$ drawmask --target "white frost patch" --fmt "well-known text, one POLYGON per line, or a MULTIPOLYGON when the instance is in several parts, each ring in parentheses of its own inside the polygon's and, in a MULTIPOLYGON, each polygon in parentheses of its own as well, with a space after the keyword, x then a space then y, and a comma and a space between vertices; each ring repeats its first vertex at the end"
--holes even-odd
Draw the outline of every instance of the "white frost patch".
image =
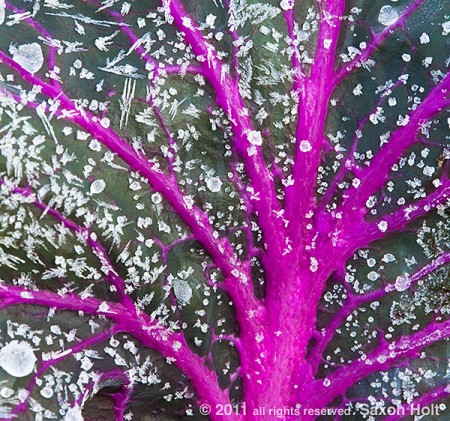
POLYGON ((424 32, 424 33, 421 34, 420 39, 420 43, 422 44, 426 44, 430 42, 430 38, 429 35, 424 32))
POLYGON ((408 289, 411 283, 411 281, 408 274, 405 274, 398 277, 397 278, 395 282, 395 289, 400 292, 408 289))
POLYGON ((218 192, 220 191, 222 186, 222 182, 219 177, 211 177, 206 179, 206 184, 208 189, 212 192, 218 192))
POLYGON ((449 21, 442 23, 442 34, 444 35, 448 35, 450 32, 450 21, 449 21))
POLYGON ((18 378, 27 376, 32 373, 37 359, 31 346, 28 342, 13 340, 2 348, 0 351, 0 367, 10 375, 18 378))
POLYGON ((355 96, 359 96, 362 95, 362 86, 363 85, 359 84, 353 89, 353 93, 355 96))
POLYGON ((100 125, 105 128, 108 128, 110 125, 110 120, 106 117, 105 117, 100 120, 100 125))
POLYGON ((183 200, 185 205, 187 209, 191 210, 192 209, 194 204, 194 200, 192 196, 185 196, 183 200))
POLYGON ((30 44, 23 44, 18 47, 10 46, 9 50, 12 55, 13 60, 23 68, 27 71, 33 74, 40 70, 44 62, 44 58, 41 46, 37 43, 32 43, 30 44))
POLYGON ((105 188, 106 184, 105 184, 104 180, 100 179, 98 180, 96 180, 91 184, 90 189, 91 194, 98 194, 102 192, 105 188))
POLYGON ((431 65, 433 61, 433 57, 425 57, 422 61, 423 66, 426 68, 427 68, 431 65))
POLYGON ((388 223, 386 221, 382 221, 378 223, 378 228, 379 228, 381 232, 385 232, 386 231, 388 227, 388 223))
POLYGON ((306 153, 312 150, 312 146, 309 140, 302 140, 299 147, 301 149, 299 150, 306 153))
POLYGON ((326 39, 323 41, 323 45, 325 49, 329 49, 331 45, 332 41, 331 39, 326 39))
POLYGON ((5 2, 4 0, 0 0, 0 24, 2 24, 4 22, 5 18, 5 2))
POLYGON ((398 19, 399 15, 396 9, 389 5, 386 5, 381 8, 379 13, 378 20, 382 25, 387 26, 394 24, 398 19))
POLYGON ((390 253, 388 253, 384 255, 382 259, 383 262, 388 263, 395 261, 396 259, 394 255, 390 253))
POLYGON ((433 186, 436 188, 440 187, 441 183, 442 184, 440 180, 438 179, 436 179, 432 181, 433 186))
POLYGON ((310 271, 312 272, 316 272, 318 269, 318 262, 316 258, 312 257, 310 259, 310 271))
POLYGON ((182 17, 182 25, 187 28, 192 28, 192 23, 191 19, 190 19, 186 17, 182 17))
POLYGON ((247 134, 247 138, 250 144, 257 146, 261 146, 262 144, 262 137, 260 132, 258 131, 249 131, 247 134))
POLYGON ((64 421, 84 421, 84 417, 83 417, 81 409, 79 406, 77 406, 70 408, 66 413, 65 418, 64 416, 64 421))
POLYGON ((107 312, 109 311, 109 307, 107 303, 106 302, 102 302, 100 306, 98 307, 98 311, 103 312, 107 312))
POLYGON ((98 140, 94 139, 92 139, 89 144, 88 147, 92 150, 98 152, 102 151, 101 150, 101 144, 98 140))
POLYGON ((158 230, 161 232, 165 232, 169 234, 171 233, 171 227, 163 221, 159 221, 158 224, 158 230))
POLYGON ((257 152, 256 147, 252 145, 248 149, 247 147, 247 152, 248 156, 254 156, 257 152))
POLYGON ((215 27, 215 24, 216 16, 212 15, 213 14, 208 14, 205 22, 208 27, 213 28, 215 27))
POLYGON ((402 55, 402 60, 406 62, 410 62, 411 60, 411 56, 410 54, 406 54, 406 53, 402 55))
POLYGON ((388 358, 384 355, 381 355, 377 357, 377 361, 381 364, 385 363, 387 359, 388 358))
POLYGON ((174 279, 173 284, 174 293, 177 300, 181 305, 185 305, 189 303, 189 302, 192 297, 192 289, 187 281, 182 280, 178 279, 174 279))
POLYGON ((430 177, 433 176, 434 172, 435 172, 435 168, 430 166, 425 166, 423 170, 423 174, 430 177))

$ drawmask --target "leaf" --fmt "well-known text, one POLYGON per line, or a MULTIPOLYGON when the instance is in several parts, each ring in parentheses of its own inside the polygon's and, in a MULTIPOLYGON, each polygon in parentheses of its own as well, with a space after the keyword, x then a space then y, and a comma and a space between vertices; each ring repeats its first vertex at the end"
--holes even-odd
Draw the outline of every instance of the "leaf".
POLYGON ((412 414, 414 408, 448 401, 449 275, 449 170, 448 113, 450 82, 448 71, 448 3, 442 0, 403 0, 390 4, 378 1, 169 0, 144 2, 0 1, 0 374, 1 418, 118 420, 223 418, 238 420, 277 416, 288 408, 294 412, 280 416, 306 420, 323 414, 348 419, 412 414), (23 360, 21 368, 10 361, 23 360))

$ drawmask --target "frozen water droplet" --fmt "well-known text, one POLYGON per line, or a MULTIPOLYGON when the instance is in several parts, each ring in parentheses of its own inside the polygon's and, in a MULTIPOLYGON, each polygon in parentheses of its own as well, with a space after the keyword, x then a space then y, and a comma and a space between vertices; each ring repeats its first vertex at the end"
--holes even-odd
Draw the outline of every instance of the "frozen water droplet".
POLYGON ((367 261, 367 265, 370 267, 374 267, 376 264, 376 260, 373 258, 369 258, 367 261))
POLYGON ((312 147, 310 142, 308 141, 310 140, 302 140, 300 143, 300 150, 303 152, 308 152, 312 150, 312 147))
POLYGON ((4 369, 9 375, 16 377, 25 377, 32 373, 36 362, 36 357, 29 343, 22 341, 13 340, 13 341, 4 346, 0 351, 0 367, 4 369))
POLYGON ((100 179, 99 180, 95 180, 91 185, 90 188, 90 192, 93 194, 98 194, 102 192, 105 188, 106 184, 105 184, 104 180, 100 179))
POLYGON ((386 362, 387 358, 385 355, 381 355, 377 357, 377 361, 381 364, 384 364, 382 363, 386 362))
POLYGON ((7 399, 14 395, 14 390, 8 387, 3 387, 0 391, 0 396, 3 398, 7 399))
POLYGON ((282 10, 287 11, 293 8, 293 1, 291 0, 283 0, 280 2, 280 6, 282 10))
POLYGON ((44 387, 40 392, 40 393, 44 398, 48 399, 52 397, 54 393, 52 389, 49 387, 44 387))
POLYGON ((162 198, 161 194, 157 193, 153 193, 155 194, 152 194, 151 199, 154 204, 160 204, 162 202, 162 198))
POLYGON ((378 20, 382 25, 387 26, 391 25, 396 22, 399 16, 399 15, 396 9, 389 5, 386 5, 381 8, 379 13, 378 20))
POLYGON ((181 305, 185 305, 188 304, 192 296, 192 289, 188 283, 187 281, 176 279, 174 279, 173 283, 174 293, 176 298, 181 305))
POLYGON ((219 177, 212 177, 207 179, 206 180, 206 184, 208 188, 211 192, 218 192, 221 190, 222 182, 219 177))
POLYGON ((35 73, 40 70, 44 62, 43 52, 41 46, 37 43, 33 43, 29 44, 23 44, 16 48, 11 46, 10 51, 13 56, 13 60, 26 70, 31 73, 35 73))
POLYGON ((64 421, 84 421, 84 418, 81 411, 81 408, 77 406, 70 408, 66 413, 65 418, 64 416, 64 421))
POLYGON ((326 378, 325 380, 324 378, 323 384, 325 387, 329 387, 331 383, 331 382, 330 380, 326 378))
POLYGON ((398 277, 397 278, 395 282, 395 289, 400 292, 408 289, 411 283, 411 281, 408 274, 405 274, 398 277))
POLYGON ((372 281, 376 281, 380 276, 377 272, 373 271, 371 271, 367 276, 368 279, 372 281))

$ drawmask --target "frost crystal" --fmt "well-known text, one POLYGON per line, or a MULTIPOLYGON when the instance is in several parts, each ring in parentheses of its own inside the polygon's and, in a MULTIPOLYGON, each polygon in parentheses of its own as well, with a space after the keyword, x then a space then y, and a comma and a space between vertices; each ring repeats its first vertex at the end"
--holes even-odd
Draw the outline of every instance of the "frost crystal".
POLYGON ((219 177, 212 177, 207 179, 206 180, 206 184, 208 188, 211 192, 218 192, 221 190, 222 182, 219 177))
POLYGON ((104 181, 104 180, 99 179, 101 180, 96 180, 91 184, 90 188, 90 192, 93 194, 98 194, 102 192, 105 188, 106 185, 104 181))
POLYGON ((258 131, 250 131, 247 135, 248 141, 253 145, 257 146, 261 146, 262 144, 262 137, 260 132, 258 131))
POLYGON ((410 54, 406 54, 406 53, 402 55, 402 57, 403 61, 407 62, 411 61, 411 56, 410 54))
POLYGON ((398 12, 393 7, 389 5, 384 5, 380 10, 378 18, 379 21, 382 25, 387 26, 391 25, 396 22, 399 16, 398 12))
POLYGON ((22 341, 13 340, 13 341, 4 346, 0 351, 0 367, 13 377, 25 377, 32 373, 37 359, 29 343, 22 341))
POLYGON ((65 416, 64 421, 84 421, 84 418, 81 411, 81 408, 77 406, 70 408, 67 412, 65 416))
POLYGON ((442 24, 442 34, 444 35, 448 35, 450 32, 450 21, 447 21, 442 24))
POLYGON ((154 204, 160 204, 162 201, 162 197, 159 193, 155 193, 151 195, 151 199, 154 204))
POLYGON ((192 289, 188 283, 187 281, 176 279, 174 279, 173 283, 174 293, 176 298, 181 305, 185 305, 188 304, 192 296, 192 289))
POLYGON ((316 258, 312 257, 310 259, 310 271, 312 272, 316 272, 318 269, 318 262, 316 258))
POLYGON ((430 42, 430 38, 428 34, 424 33, 422 33, 420 37, 420 43, 422 44, 426 44, 430 42))
POLYGON ((10 47, 10 52, 12 53, 14 61, 26 70, 31 73, 35 73, 40 70, 43 65, 44 61, 43 53, 41 46, 37 43, 33 43, 29 44, 24 44, 18 47, 10 47))

